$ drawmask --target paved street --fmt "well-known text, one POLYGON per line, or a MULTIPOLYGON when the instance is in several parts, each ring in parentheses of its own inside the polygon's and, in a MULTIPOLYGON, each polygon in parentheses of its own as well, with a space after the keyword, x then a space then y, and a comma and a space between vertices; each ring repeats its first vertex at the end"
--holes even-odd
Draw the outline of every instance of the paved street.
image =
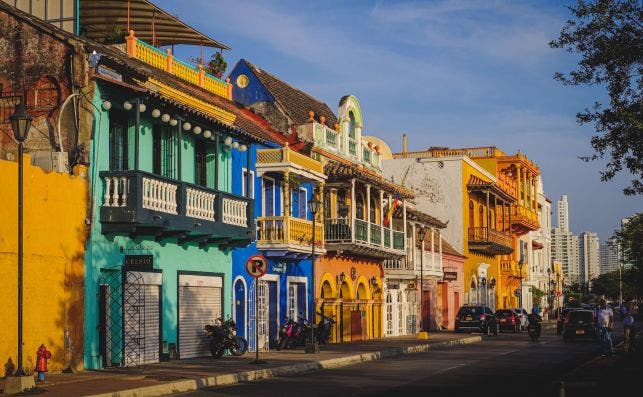
MULTIPOLYGON (((604 377, 595 378, 596 386, 584 380, 577 383, 578 374, 574 369, 584 363, 591 362, 599 353, 598 345, 593 341, 566 343, 550 329, 542 339, 537 343, 530 342, 525 334, 502 334, 497 337, 492 336, 480 343, 369 362, 337 369, 315 371, 301 375, 277 378, 227 387, 212 388, 184 394, 186 396, 256 396, 390 396, 431 395, 435 393, 448 396, 461 395, 559 396, 559 380, 570 381, 566 396, 591 395, 610 380, 604 377)), ((602 359, 608 363, 611 358, 602 359)))

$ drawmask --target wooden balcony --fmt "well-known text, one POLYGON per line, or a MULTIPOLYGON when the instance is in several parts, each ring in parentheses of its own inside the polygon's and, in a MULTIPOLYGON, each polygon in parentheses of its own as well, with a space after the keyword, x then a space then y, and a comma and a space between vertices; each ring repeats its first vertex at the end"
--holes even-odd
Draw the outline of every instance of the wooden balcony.
POLYGON ((329 251, 347 251, 357 255, 365 256, 380 259, 389 259, 392 257, 403 257, 405 254, 405 243, 404 233, 400 231, 394 231, 389 228, 359 219, 352 220, 347 218, 334 218, 325 220, 325 231, 326 249, 329 251))
MULTIPOLYGON (((257 222, 258 228, 257 249, 267 251, 267 256, 289 258, 295 259, 304 256, 310 255, 312 251, 313 236, 312 235, 313 228, 312 221, 288 216, 276 216, 272 217, 258 217, 257 222)), ((315 225, 315 250, 316 255, 324 255, 326 251, 324 243, 324 225, 318 221, 315 225)))
POLYGON ((499 255, 509 254, 513 252, 512 241, 510 235, 499 231, 484 227, 470 227, 468 233, 468 248, 469 250, 492 256, 499 255))
POLYGON ((521 235, 533 231, 538 230, 540 227, 538 220, 538 215, 535 211, 521 206, 515 205, 511 207, 511 221, 512 231, 514 231, 521 235))
POLYGON ((142 171, 103 171, 99 173, 104 185, 103 203, 100 210, 100 218, 103 233, 127 234, 132 237, 141 236, 153 236, 157 241, 175 236, 180 244, 198 242, 201 248, 213 244, 225 247, 246 246, 254 236, 252 225, 252 199, 241 197, 225 192, 167 178, 142 171))
POLYGON ((257 155, 256 168, 259 175, 275 173, 281 174, 288 172, 299 175, 309 182, 323 182, 326 178, 323 172, 323 166, 321 162, 290 149, 288 146, 278 149, 261 149, 257 151, 257 155))

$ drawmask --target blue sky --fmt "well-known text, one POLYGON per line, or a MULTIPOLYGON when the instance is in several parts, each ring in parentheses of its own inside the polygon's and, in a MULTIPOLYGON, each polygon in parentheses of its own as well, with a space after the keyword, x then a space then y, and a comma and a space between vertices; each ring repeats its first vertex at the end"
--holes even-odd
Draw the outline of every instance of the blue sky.
MULTIPOLYGON (((224 53, 230 69, 240 58, 244 58, 325 102, 335 111, 342 95, 354 94, 361 103, 366 133, 384 138, 395 152, 401 150, 401 134, 407 132, 409 150, 420 150, 430 146, 466 147, 471 146, 496 146, 510 154, 519 149, 540 166, 546 193, 552 201, 552 212, 561 194, 567 194, 570 204, 570 226, 573 232, 596 231, 603 242, 618 227, 620 219, 643 210, 643 198, 627 197, 621 193, 631 175, 621 175, 611 182, 601 182, 599 176, 603 163, 584 163, 577 157, 593 153, 589 143, 593 131, 590 126, 580 127, 575 120, 575 114, 602 97, 602 91, 597 88, 563 86, 551 78, 554 72, 572 70, 577 59, 564 51, 549 49, 548 42, 555 38, 569 15, 563 1, 375 1, 186 1, 152 0, 158 5, 204 33, 233 48, 224 53)), ((177 48, 177 55, 184 59, 199 53, 198 46, 177 48)))

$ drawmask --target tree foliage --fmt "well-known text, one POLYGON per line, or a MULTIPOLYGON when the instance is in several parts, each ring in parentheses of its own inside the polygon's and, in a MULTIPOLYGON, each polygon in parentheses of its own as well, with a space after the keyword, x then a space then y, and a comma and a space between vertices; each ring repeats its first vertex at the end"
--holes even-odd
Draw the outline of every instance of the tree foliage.
POLYGON ((613 236, 614 240, 620 245, 622 252, 622 260, 624 264, 631 268, 631 272, 627 276, 628 283, 632 284, 634 288, 633 294, 638 297, 643 297, 643 213, 638 213, 629 218, 629 221, 622 227, 620 231, 616 231, 613 236))
POLYGON ((227 68, 227 63, 224 58, 221 52, 216 52, 211 58, 204 66, 204 70, 209 73, 220 79, 221 79, 227 68))
POLYGON ((622 191, 627 195, 643 194, 643 16, 643 8, 641 0, 578 0, 576 5, 568 7, 574 17, 564 24, 558 38, 548 44, 553 48, 564 49, 573 54, 578 54, 580 58, 577 69, 566 74, 556 73, 553 77, 565 85, 597 85, 606 88, 609 99, 609 105, 604 105, 596 101, 593 106, 577 114, 577 121, 582 125, 592 122, 597 133, 590 141, 595 152, 592 156, 580 157, 586 161, 596 160, 609 154, 609 160, 605 168, 601 173, 601 180, 606 181, 610 180, 625 167, 635 178, 622 191))

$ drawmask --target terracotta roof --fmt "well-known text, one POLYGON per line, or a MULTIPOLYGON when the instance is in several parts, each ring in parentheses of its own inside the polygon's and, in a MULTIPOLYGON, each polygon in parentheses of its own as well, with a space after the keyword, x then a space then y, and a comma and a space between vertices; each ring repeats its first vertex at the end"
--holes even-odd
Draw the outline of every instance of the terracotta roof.
POLYGON ((108 1, 80 0, 80 12, 81 30, 84 37, 101 42, 111 39, 114 34, 114 27, 118 26, 127 34, 129 14, 129 29, 135 31, 137 37, 148 43, 152 43, 156 46, 183 44, 200 45, 223 49, 230 49, 230 47, 215 40, 183 22, 176 16, 169 13, 146 0, 114 0, 108 1))
POLYGON ((496 195, 500 197, 504 200, 508 202, 514 202, 517 200, 512 196, 505 192, 494 183, 485 181, 474 175, 471 175, 468 184, 467 182, 467 187, 469 191, 489 191, 496 195))
MULTIPOLYGON (((446 228, 447 224, 432 216, 412 208, 407 207, 406 211, 407 213, 407 220, 415 221, 421 223, 439 228, 441 229, 446 228)), ((398 218, 402 218, 403 214, 403 208, 399 205, 394 211, 393 217, 398 218)))
POLYGON ((255 75, 274 97, 281 108, 294 123, 296 125, 305 124, 309 119, 309 111, 314 111, 316 120, 319 121, 319 116, 323 115, 326 119, 326 124, 332 127, 337 123, 337 118, 327 104, 292 86, 244 59, 240 60, 250 67, 255 75))
POLYGON ((466 256, 459 252, 443 237, 442 242, 442 252, 448 254, 455 256, 458 256, 463 258, 467 258, 466 256))
POLYGON ((380 175, 374 173, 360 165, 346 164, 334 161, 330 161, 324 165, 324 172, 328 177, 328 182, 337 181, 343 181, 355 178, 361 181, 369 183, 376 187, 395 194, 399 194, 401 198, 407 199, 415 197, 413 192, 403 186, 387 181, 380 175))

